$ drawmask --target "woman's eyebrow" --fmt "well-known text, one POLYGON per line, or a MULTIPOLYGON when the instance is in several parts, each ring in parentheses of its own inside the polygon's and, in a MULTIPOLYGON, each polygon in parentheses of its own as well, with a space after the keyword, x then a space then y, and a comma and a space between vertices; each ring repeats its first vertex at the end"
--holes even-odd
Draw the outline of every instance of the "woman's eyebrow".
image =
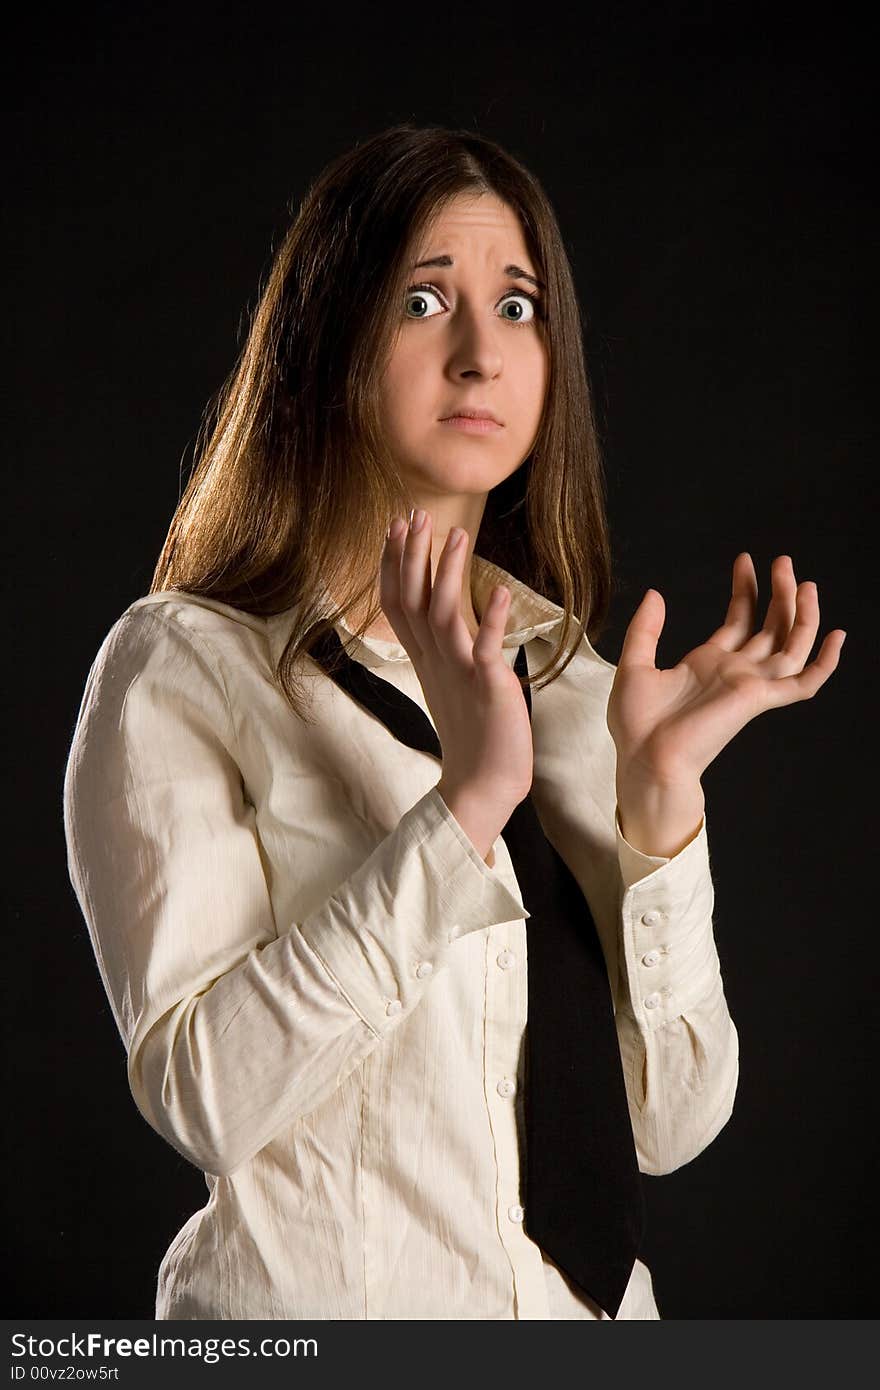
MULTIPOLYGON (((504 267, 504 274, 515 279, 525 279, 540 289, 546 289, 545 284, 534 276, 515 264, 511 264, 504 267)), ((415 269, 425 266, 454 266, 454 259, 449 254, 442 254, 416 263, 410 268, 415 269)))

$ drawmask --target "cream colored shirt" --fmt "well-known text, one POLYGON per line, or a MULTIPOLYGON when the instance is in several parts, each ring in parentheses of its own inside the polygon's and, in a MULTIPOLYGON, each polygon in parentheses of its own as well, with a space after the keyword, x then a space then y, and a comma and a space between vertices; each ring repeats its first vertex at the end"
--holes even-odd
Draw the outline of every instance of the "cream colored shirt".
MULTIPOLYGON (((317 723, 308 726, 293 713, 272 674, 292 624, 290 612, 267 619, 180 592, 137 599, 110 628, 89 674, 65 771, 64 814, 69 870, 126 1053, 130 1093, 147 1122, 205 1175, 208 1198, 173 1240, 158 1269, 157 1319, 608 1319, 546 1259, 524 1230, 520 1176, 528 915, 502 834, 490 869, 436 791, 440 762, 403 744, 309 660, 303 663, 317 723)), ((716 1136, 731 1114, 738 1073, 738 1039, 727 1008, 712 924, 713 896, 704 819, 696 838, 672 859, 644 855, 625 842, 616 813, 615 749, 604 718, 615 669, 584 639, 564 674, 533 693, 534 797, 543 825, 588 897, 606 956, 633 1131, 642 1172, 663 1175, 690 1161, 716 1136)), ((476 555, 472 587, 478 612, 499 579, 513 591, 503 649, 510 664, 524 641, 531 671, 543 662, 563 610, 476 555)), ((372 638, 352 654, 429 710, 404 647, 372 638)), ((637 1260, 619 1318, 658 1319, 649 1270, 637 1260)), ((580 1081, 590 1085, 590 1058, 584 1056, 580 1081)))

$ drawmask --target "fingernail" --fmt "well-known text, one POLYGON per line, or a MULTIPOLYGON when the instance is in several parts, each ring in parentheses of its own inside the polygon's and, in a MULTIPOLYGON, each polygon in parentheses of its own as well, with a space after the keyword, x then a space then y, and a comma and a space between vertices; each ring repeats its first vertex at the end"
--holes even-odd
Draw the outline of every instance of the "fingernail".
POLYGON ((421 531, 426 518, 426 510, 419 508, 413 510, 411 518, 410 529, 415 532, 421 531))
POLYGON ((402 517, 396 516, 391 521, 387 534, 385 538, 394 540, 398 538, 406 527, 402 517))
POLYGON ((451 551, 457 547, 463 538, 465 533, 463 528, 455 526, 449 532, 447 545, 447 549, 451 551))

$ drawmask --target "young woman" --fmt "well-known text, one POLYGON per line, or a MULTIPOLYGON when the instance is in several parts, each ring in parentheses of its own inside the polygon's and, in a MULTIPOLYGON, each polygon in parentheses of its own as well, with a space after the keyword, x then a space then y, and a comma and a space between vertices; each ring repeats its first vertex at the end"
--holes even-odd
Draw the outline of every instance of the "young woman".
POLYGON ((552 208, 536 179, 497 145, 471 132, 403 126, 386 130, 337 159, 310 188, 270 268, 239 363, 219 398, 150 587, 111 627, 90 672, 67 766, 64 807, 70 871, 128 1057, 131 1094, 148 1123, 205 1175, 209 1197, 174 1239, 158 1271, 157 1319, 652 1319, 660 1316, 639 1246, 643 1225, 639 1172, 666 1173, 695 1158, 731 1116, 739 1055, 716 952, 701 773, 737 731, 763 709, 811 697, 835 668, 844 634, 835 629, 806 666, 818 626, 817 591, 778 556, 764 625, 754 633, 757 579, 747 552, 734 560, 730 606, 718 630, 668 671, 654 666, 664 600, 650 589, 632 616, 616 668, 591 646, 608 609, 610 568, 601 471, 573 280, 552 208))

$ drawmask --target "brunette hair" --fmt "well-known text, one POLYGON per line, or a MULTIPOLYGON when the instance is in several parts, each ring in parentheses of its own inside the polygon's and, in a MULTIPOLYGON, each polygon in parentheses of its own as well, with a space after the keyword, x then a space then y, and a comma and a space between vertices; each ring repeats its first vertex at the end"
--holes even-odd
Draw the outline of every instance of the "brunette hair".
MULTIPOLYGON (((533 449, 521 466, 489 494, 475 550, 564 608, 566 618, 548 661, 530 680, 558 678, 586 632, 594 638, 606 619, 610 599, 611 563, 601 455, 583 348, 583 322, 567 255, 553 208, 535 176, 496 143, 478 133, 406 123, 387 128, 334 159, 310 185, 268 269, 238 362, 206 408, 195 442, 193 465, 154 572, 149 592, 182 589, 267 617, 296 606, 294 625, 274 674, 295 711, 305 717, 303 690, 296 676, 297 659, 321 633, 372 598, 389 520, 412 505, 382 432, 378 411, 379 383, 399 328, 413 250, 439 210, 458 194, 494 194, 517 214, 538 275, 545 283, 543 329, 549 357, 546 402, 533 449), (340 603, 330 614, 319 601, 327 585, 340 603)), ((360 636, 382 613, 377 600, 356 629, 360 636)))

